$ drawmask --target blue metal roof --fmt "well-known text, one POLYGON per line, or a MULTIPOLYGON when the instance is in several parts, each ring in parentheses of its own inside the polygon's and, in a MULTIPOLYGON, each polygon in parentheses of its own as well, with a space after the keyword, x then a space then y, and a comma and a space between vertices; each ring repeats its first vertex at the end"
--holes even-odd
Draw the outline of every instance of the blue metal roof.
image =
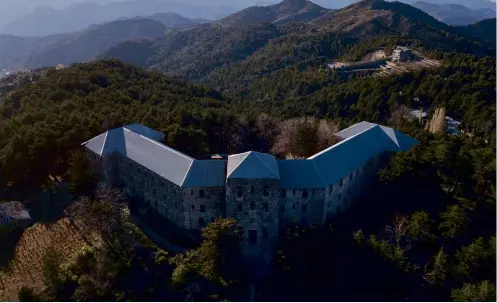
POLYGON ((184 187, 213 187, 224 186, 225 182, 225 173, 227 162, 226 160, 194 160, 192 165, 182 185, 184 187))
POLYGON ((302 160, 278 160, 279 171, 280 175, 280 187, 286 189, 315 188, 323 188, 327 186, 324 182, 319 172, 315 166, 313 161, 306 159, 302 160))
POLYGON ((252 151, 229 156, 227 161, 221 160, 196 160, 169 147, 157 141, 163 139, 164 135, 144 127, 133 125, 110 130, 84 143, 84 146, 99 155, 104 155, 117 152, 147 168, 175 184, 184 187, 203 187, 224 186, 226 178, 257 179, 280 179, 280 187, 289 189, 304 188, 323 188, 335 183, 355 169, 361 167, 371 158, 385 151, 406 151, 417 145, 418 141, 393 129, 368 122, 361 122, 346 129, 336 134, 342 141, 315 155, 305 160, 278 160, 272 155, 252 151))
POLYGON ((228 156, 227 174, 227 178, 254 179, 279 179, 279 171, 277 162, 275 157, 271 155, 257 152, 250 151, 245 153, 228 156))
POLYGON ((150 128, 138 123, 127 125, 123 127, 133 132, 144 136, 150 139, 157 141, 163 141, 165 137, 166 136, 162 133, 150 128))
POLYGON ((342 139, 346 139, 351 137, 377 126, 377 124, 372 123, 364 121, 359 123, 358 123, 347 128, 333 135, 337 137, 338 137, 342 139))

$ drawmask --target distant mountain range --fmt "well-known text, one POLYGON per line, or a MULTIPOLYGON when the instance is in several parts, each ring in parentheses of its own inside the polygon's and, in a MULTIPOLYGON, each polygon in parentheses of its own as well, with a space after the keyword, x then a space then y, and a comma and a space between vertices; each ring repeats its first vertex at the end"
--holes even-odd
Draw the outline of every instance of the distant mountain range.
MULTIPOLYGON (((247 83, 261 75, 274 73, 283 68, 300 64, 306 65, 313 60, 329 60, 348 53, 352 49, 374 49, 373 45, 381 45, 379 41, 391 39, 402 41, 417 41, 432 49, 486 54, 493 53, 490 44, 482 46, 483 39, 472 33, 473 28, 467 28, 463 31, 437 20, 421 10, 400 2, 387 2, 380 0, 364 0, 339 10, 320 10, 316 18, 302 22, 288 22, 293 20, 293 14, 283 14, 291 18, 278 19, 279 15, 266 20, 270 22, 261 23, 261 7, 251 8, 212 24, 205 24, 169 33, 162 38, 151 41, 128 41, 112 47, 98 58, 116 58, 120 60, 182 77, 186 80, 203 82, 218 88, 227 88, 232 83, 247 83), (481 42, 475 43, 476 38, 481 42)), ((303 1, 286 0, 275 7, 287 7, 287 12, 301 12, 303 1)), ((274 12, 275 5, 264 8, 266 12, 274 12)))
POLYGON ((469 8, 458 4, 445 4, 439 5, 426 2, 420 1, 413 4, 413 6, 422 10, 426 12, 438 20, 439 20, 450 25, 466 25, 475 23, 484 19, 495 18, 496 14, 495 10, 484 8, 475 9, 475 10, 469 8))
MULTIPOLYGON (((496 8, 496 3, 495 1, 483 0, 424 0, 424 2, 427 2, 433 4, 440 5, 453 4, 465 6, 465 7, 473 9, 486 9, 495 10, 496 8)), ((402 0, 400 1, 411 5, 415 3, 421 1, 419 0, 402 0)))
POLYGON ((236 10, 232 8, 205 5, 203 6, 192 6, 182 1, 148 0, 133 0, 122 2, 114 2, 100 5, 94 3, 84 2, 75 4, 63 9, 56 9, 45 7, 37 8, 28 14, 9 23, 3 29, 0 29, 0 33, 10 35, 27 37, 36 36, 45 36, 62 33, 67 33, 82 30, 92 25, 116 20, 126 18, 149 16, 159 13, 174 13, 192 19, 205 19, 212 20, 221 18, 231 14, 236 10))
MULTIPOLYGON (((344 35, 349 43, 374 36, 388 36, 406 39, 419 39, 428 47, 453 51, 473 52, 475 48, 486 53, 485 48, 495 48, 495 36, 489 37, 496 31, 491 29, 492 19, 472 26, 458 27, 450 26, 438 20, 421 10, 400 2, 388 2, 380 0, 364 0, 338 10, 326 9, 307 0, 285 0, 273 5, 251 7, 212 23, 204 19, 191 19, 173 13, 155 14, 144 18, 138 17, 109 22, 71 33, 52 35, 41 38, 0 35, 0 68, 34 68, 92 60, 96 58, 116 58, 142 66, 180 75, 192 80, 204 78, 215 70, 249 58, 256 52, 274 43, 281 43, 283 52, 288 52, 295 48, 290 42, 296 39, 298 44, 306 42, 311 47, 321 39, 329 39, 332 34, 344 35), (473 43, 479 39, 480 45, 473 43)), ((272 46, 272 52, 281 52, 272 46)))
POLYGON ((233 26, 260 22, 279 23, 283 23, 291 21, 308 21, 316 18, 326 13, 328 10, 307 0, 286 0, 274 5, 264 6, 253 6, 220 20, 219 23, 233 26))
POLYGON ((470 36, 486 41, 491 44, 496 45, 497 32, 496 28, 497 28, 496 18, 490 18, 492 19, 487 19, 471 25, 460 27, 460 30, 470 36))
POLYGON ((125 41, 136 39, 145 39, 163 36, 168 28, 182 27, 197 24, 206 20, 195 21, 172 13, 156 14, 146 18, 137 18, 114 21, 98 25, 94 25, 84 30, 66 34, 53 35, 41 38, 25 37, 19 37, 8 35, 0 35, 0 67, 19 68, 19 67, 36 68, 78 62, 87 61, 106 51, 110 47, 125 41))

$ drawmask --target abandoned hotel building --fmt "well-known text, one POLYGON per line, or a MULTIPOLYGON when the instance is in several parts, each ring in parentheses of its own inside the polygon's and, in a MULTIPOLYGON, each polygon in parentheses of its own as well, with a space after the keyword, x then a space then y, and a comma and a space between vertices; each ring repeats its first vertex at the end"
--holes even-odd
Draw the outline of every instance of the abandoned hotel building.
POLYGON ((374 178, 382 154, 408 150, 418 144, 416 140, 393 129, 368 122, 361 122, 334 134, 342 141, 306 159, 283 160, 269 154, 251 151, 218 159, 196 160, 161 143, 165 135, 140 124, 134 124, 110 130, 84 143, 94 164, 104 182, 122 188, 132 196, 137 196, 163 216, 181 228, 188 230, 199 229, 219 217, 234 217, 243 229, 243 249, 246 254, 256 256, 272 247, 276 242, 281 228, 292 222, 317 225, 325 223, 328 218, 344 211, 358 196, 374 178))

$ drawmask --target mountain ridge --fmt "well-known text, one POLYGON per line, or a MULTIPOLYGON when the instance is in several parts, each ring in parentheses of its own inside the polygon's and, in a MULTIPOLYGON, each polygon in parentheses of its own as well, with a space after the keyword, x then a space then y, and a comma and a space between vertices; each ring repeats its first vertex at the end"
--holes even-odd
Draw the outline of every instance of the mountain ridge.
POLYGON ((53 34, 66 33, 82 30, 93 24, 99 24, 125 18, 127 19, 142 16, 150 16, 159 13, 174 13, 187 18, 206 19, 211 20, 224 17, 234 12, 234 10, 226 7, 194 6, 177 1, 172 0, 168 1, 150 0, 146 1, 132 0, 121 2, 113 2, 105 4, 100 4, 85 2, 75 4, 63 9, 40 8, 8 24, 2 29, 0 29, 0 33, 25 37, 36 36, 40 37, 53 34))
POLYGON ((284 0, 276 4, 265 6, 253 6, 231 15, 218 21, 219 24, 233 26, 261 22, 275 23, 279 24, 292 21, 308 21, 313 19, 324 13, 328 10, 308 0, 284 0))
POLYGON ((450 25, 467 25, 475 23, 485 19, 494 18, 496 14, 495 10, 492 10, 483 8, 475 9, 471 9, 465 6, 458 4, 445 4, 439 5, 428 2, 422 1, 417 1, 412 6, 422 10, 432 16, 438 20, 450 25))

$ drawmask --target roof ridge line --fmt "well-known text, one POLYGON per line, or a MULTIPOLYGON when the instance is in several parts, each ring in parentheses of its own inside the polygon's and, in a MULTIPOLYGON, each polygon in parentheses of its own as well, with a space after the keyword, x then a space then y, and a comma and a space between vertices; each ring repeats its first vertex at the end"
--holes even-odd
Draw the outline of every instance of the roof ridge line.
POLYGON ((183 187, 184 184, 186 179, 190 173, 194 162, 198 160, 193 159, 195 160, 191 161, 191 162, 185 175, 183 178, 182 182, 181 183, 180 187, 183 187))
POLYGON ((102 156, 103 152, 105 148, 107 138, 108 134, 109 131, 107 131, 106 130, 105 135, 103 142, 101 151, 99 155, 102 156))
POLYGON ((255 155, 259 160, 260 161, 272 172, 275 177, 278 177, 278 179, 280 178, 279 174, 279 170, 277 174, 276 174, 272 168, 267 165, 264 160, 260 158, 257 152, 253 152, 255 155))
POLYGON ((400 149, 401 149, 400 144, 398 141, 397 134, 396 136, 395 129, 388 127, 384 126, 380 126, 380 128, 385 135, 400 149), (390 135, 386 133, 385 129, 388 129, 393 131, 393 134, 395 138, 394 140, 390 135))
POLYGON ((318 156, 325 153, 334 148, 344 143, 349 141, 362 134, 375 128, 380 126, 378 124, 374 124, 374 126, 358 133, 335 144, 308 158, 305 159, 308 160, 313 160, 318 156))
POLYGON ((317 174, 319 177, 321 181, 323 186, 328 186, 330 185, 326 185, 326 183, 323 178, 320 171, 316 165, 316 160, 315 162, 312 158, 312 160, 309 160, 313 162, 312 164, 317 173, 317 174))
POLYGON ((151 139, 147 137, 132 131, 124 127, 121 127, 125 130, 135 134, 157 145, 179 155, 188 159, 192 161, 196 160, 195 159, 191 157, 172 148, 166 145, 151 139))
POLYGON ((235 171, 248 156, 251 152, 249 151, 247 152, 233 155, 229 155, 228 158, 238 155, 244 155, 243 159, 241 159, 236 166, 231 169, 231 173, 230 174, 226 174, 226 179, 235 171))

